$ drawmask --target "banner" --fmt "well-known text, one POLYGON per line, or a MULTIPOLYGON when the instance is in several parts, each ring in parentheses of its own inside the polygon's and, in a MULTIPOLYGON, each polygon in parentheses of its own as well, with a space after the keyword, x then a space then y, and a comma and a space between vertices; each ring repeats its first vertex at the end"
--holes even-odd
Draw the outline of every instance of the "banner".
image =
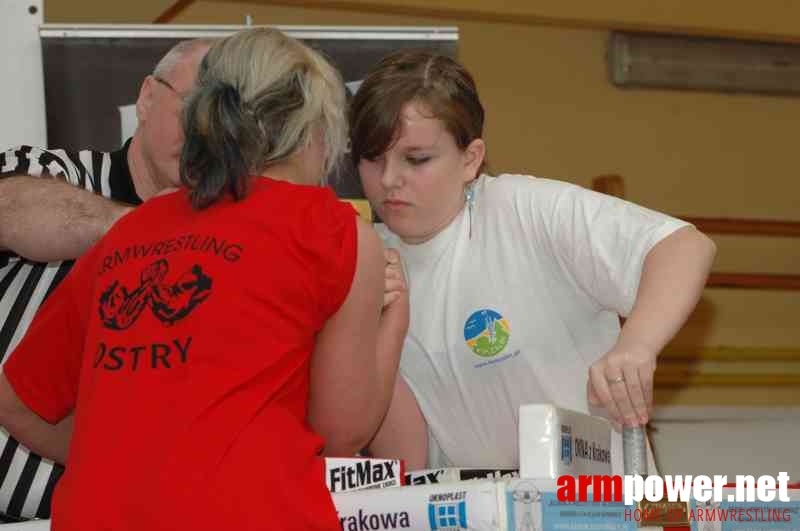
MULTIPOLYGON (((73 150, 89 148, 106 151, 115 150, 121 145, 123 124, 130 130, 135 126, 135 114, 131 114, 131 105, 135 103, 143 78, 151 72, 158 61, 173 45, 182 40, 203 37, 223 37, 245 27, 239 26, 74 26, 44 25, 40 31, 43 58, 48 146, 73 150)), ((321 51, 340 70, 349 90, 354 90, 371 67, 384 56, 396 50, 411 48, 435 50, 452 57, 456 57, 458 34, 456 28, 300 27, 287 26, 278 28, 321 51)), ((353 168, 347 168, 334 186, 339 196, 346 198, 364 198, 353 168)))

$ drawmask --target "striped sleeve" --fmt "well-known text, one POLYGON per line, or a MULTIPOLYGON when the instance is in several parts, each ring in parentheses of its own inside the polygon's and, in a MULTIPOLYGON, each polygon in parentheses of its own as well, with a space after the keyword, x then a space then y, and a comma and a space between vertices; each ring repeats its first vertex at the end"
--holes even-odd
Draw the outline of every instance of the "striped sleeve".
MULTIPOLYGON (((24 175, 35 177, 49 177, 61 179, 74 186, 108 197, 112 196, 110 183, 111 167, 111 157, 109 153, 84 150, 76 153, 60 149, 44 149, 24 145, 12 148, 0 153, 0 179, 13 176, 24 175)), ((5 268, 9 263, 18 258, 13 252, 0 250, 0 269, 5 268)))
MULTIPOLYGON (((7 357, 23 339, 39 308, 69 272, 73 262, 36 263, 25 260, 10 252, 0 252, 0 366, 4 365, 7 357)), ((7 518, 46 518, 50 516, 50 503, 54 488, 65 468, 31 452, 0 428, 0 522, 7 518)), ((110 178, 112 161, 110 154, 90 151, 70 152, 63 150, 48 150, 27 146, 19 146, 0 153, 0 179, 16 175, 56 178, 106 197, 111 197, 110 178)))
POLYGON ((56 177, 62 179, 71 184, 108 197, 110 193, 108 178, 111 163, 109 154, 86 150, 76 153, 58 149, 48 150, 30 146, 17 146, 0 154, 0 178, 16 175, 27 175, 37 177, 56 177))
POLYGON ((3 365, 3 373, 22 402, 38 415, 52 424, 59 422, 74 410, 75 405, 87 323, 90 312, 96 251, 94 247, 90 252, 84 255, 37 312, 29 327, 29 333, 25 334, 3 365))
MULTIPOLYGON (((74 275, 66 275, 70 264, 31 264, 20 262, 14 267, 20 269, 0 280, 0 293, 6 292, 0 302, 0 318, 6 317, 0 333, 0 352, 15 353, 3 360, 2 369, 23 402, 40 415, 54 421, 66 415, 74 405, 82 353, 82 339, 90 310, 91 282, 83 278, 94 268, 91 250, 79 263, 84 267, 73 268, 74 275)), ((65 468, 31 452, 4 430, 0 430, 0 518, 48 518, 53 490, 65 468)))

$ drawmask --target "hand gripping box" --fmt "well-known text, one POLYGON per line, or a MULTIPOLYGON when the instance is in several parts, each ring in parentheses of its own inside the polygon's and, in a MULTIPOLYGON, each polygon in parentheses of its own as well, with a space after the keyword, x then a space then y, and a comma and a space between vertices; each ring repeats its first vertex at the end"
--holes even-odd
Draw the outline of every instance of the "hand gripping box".
POLYGON ((611 442, 612 426, 606 419, 559 408, 549 404, 528 404, 520 407, 519 420, 520 477, 536 479, 556 479, 563 475, 611 475, 611 442))

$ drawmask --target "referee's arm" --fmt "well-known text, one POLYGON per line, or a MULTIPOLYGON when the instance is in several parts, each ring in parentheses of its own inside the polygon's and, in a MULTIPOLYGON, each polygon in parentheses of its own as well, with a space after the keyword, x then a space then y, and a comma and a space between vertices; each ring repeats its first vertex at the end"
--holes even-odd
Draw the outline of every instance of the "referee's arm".
POLYGON ((57 179, 12 174, 0 177, 0 250, 7 250, 30 260, 41 262, 76 259, 95 243, 118 219, 129 211, 130 207, 57 179))

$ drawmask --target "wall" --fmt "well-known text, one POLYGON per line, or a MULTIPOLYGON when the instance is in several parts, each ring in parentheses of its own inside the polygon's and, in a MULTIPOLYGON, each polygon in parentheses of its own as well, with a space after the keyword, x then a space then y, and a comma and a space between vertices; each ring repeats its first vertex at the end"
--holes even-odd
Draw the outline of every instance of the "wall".
POLYGON ((777 476, 780 471, 788 473, 793 483, 800 477, 800 460, 797 456, 797 441, 800 437, 800 408, 774 408, 767 411, 760 408, 689 408, 675 407, 660 413, 650 426, 650 435, 656 452, 660 474, 727 475, 731 483, 737 474, 777 476))
POLYGON ((0 149, 4 150, 21 144, 42 145, 46 142, 46 126, 44 108, 44 86, 42 69, 40 65, 41 50, 38 29, 43 20, 41 0, 32 0, 23 3, 16 0, 0 0, 0 11, 3 15, 0 21, 0 48, 3 52, 0 62, 0 72, 13 74, 4 77, 0 87, 0 135, 0 149))
POLYGON ((152 23, 158 15, 171 6, 175 2, 168 0, 141 0, 121 2, 117 1, 87 0, 44 0, 45 23, 96 24, 102 23, 127 24, 145 24, 152 23))

